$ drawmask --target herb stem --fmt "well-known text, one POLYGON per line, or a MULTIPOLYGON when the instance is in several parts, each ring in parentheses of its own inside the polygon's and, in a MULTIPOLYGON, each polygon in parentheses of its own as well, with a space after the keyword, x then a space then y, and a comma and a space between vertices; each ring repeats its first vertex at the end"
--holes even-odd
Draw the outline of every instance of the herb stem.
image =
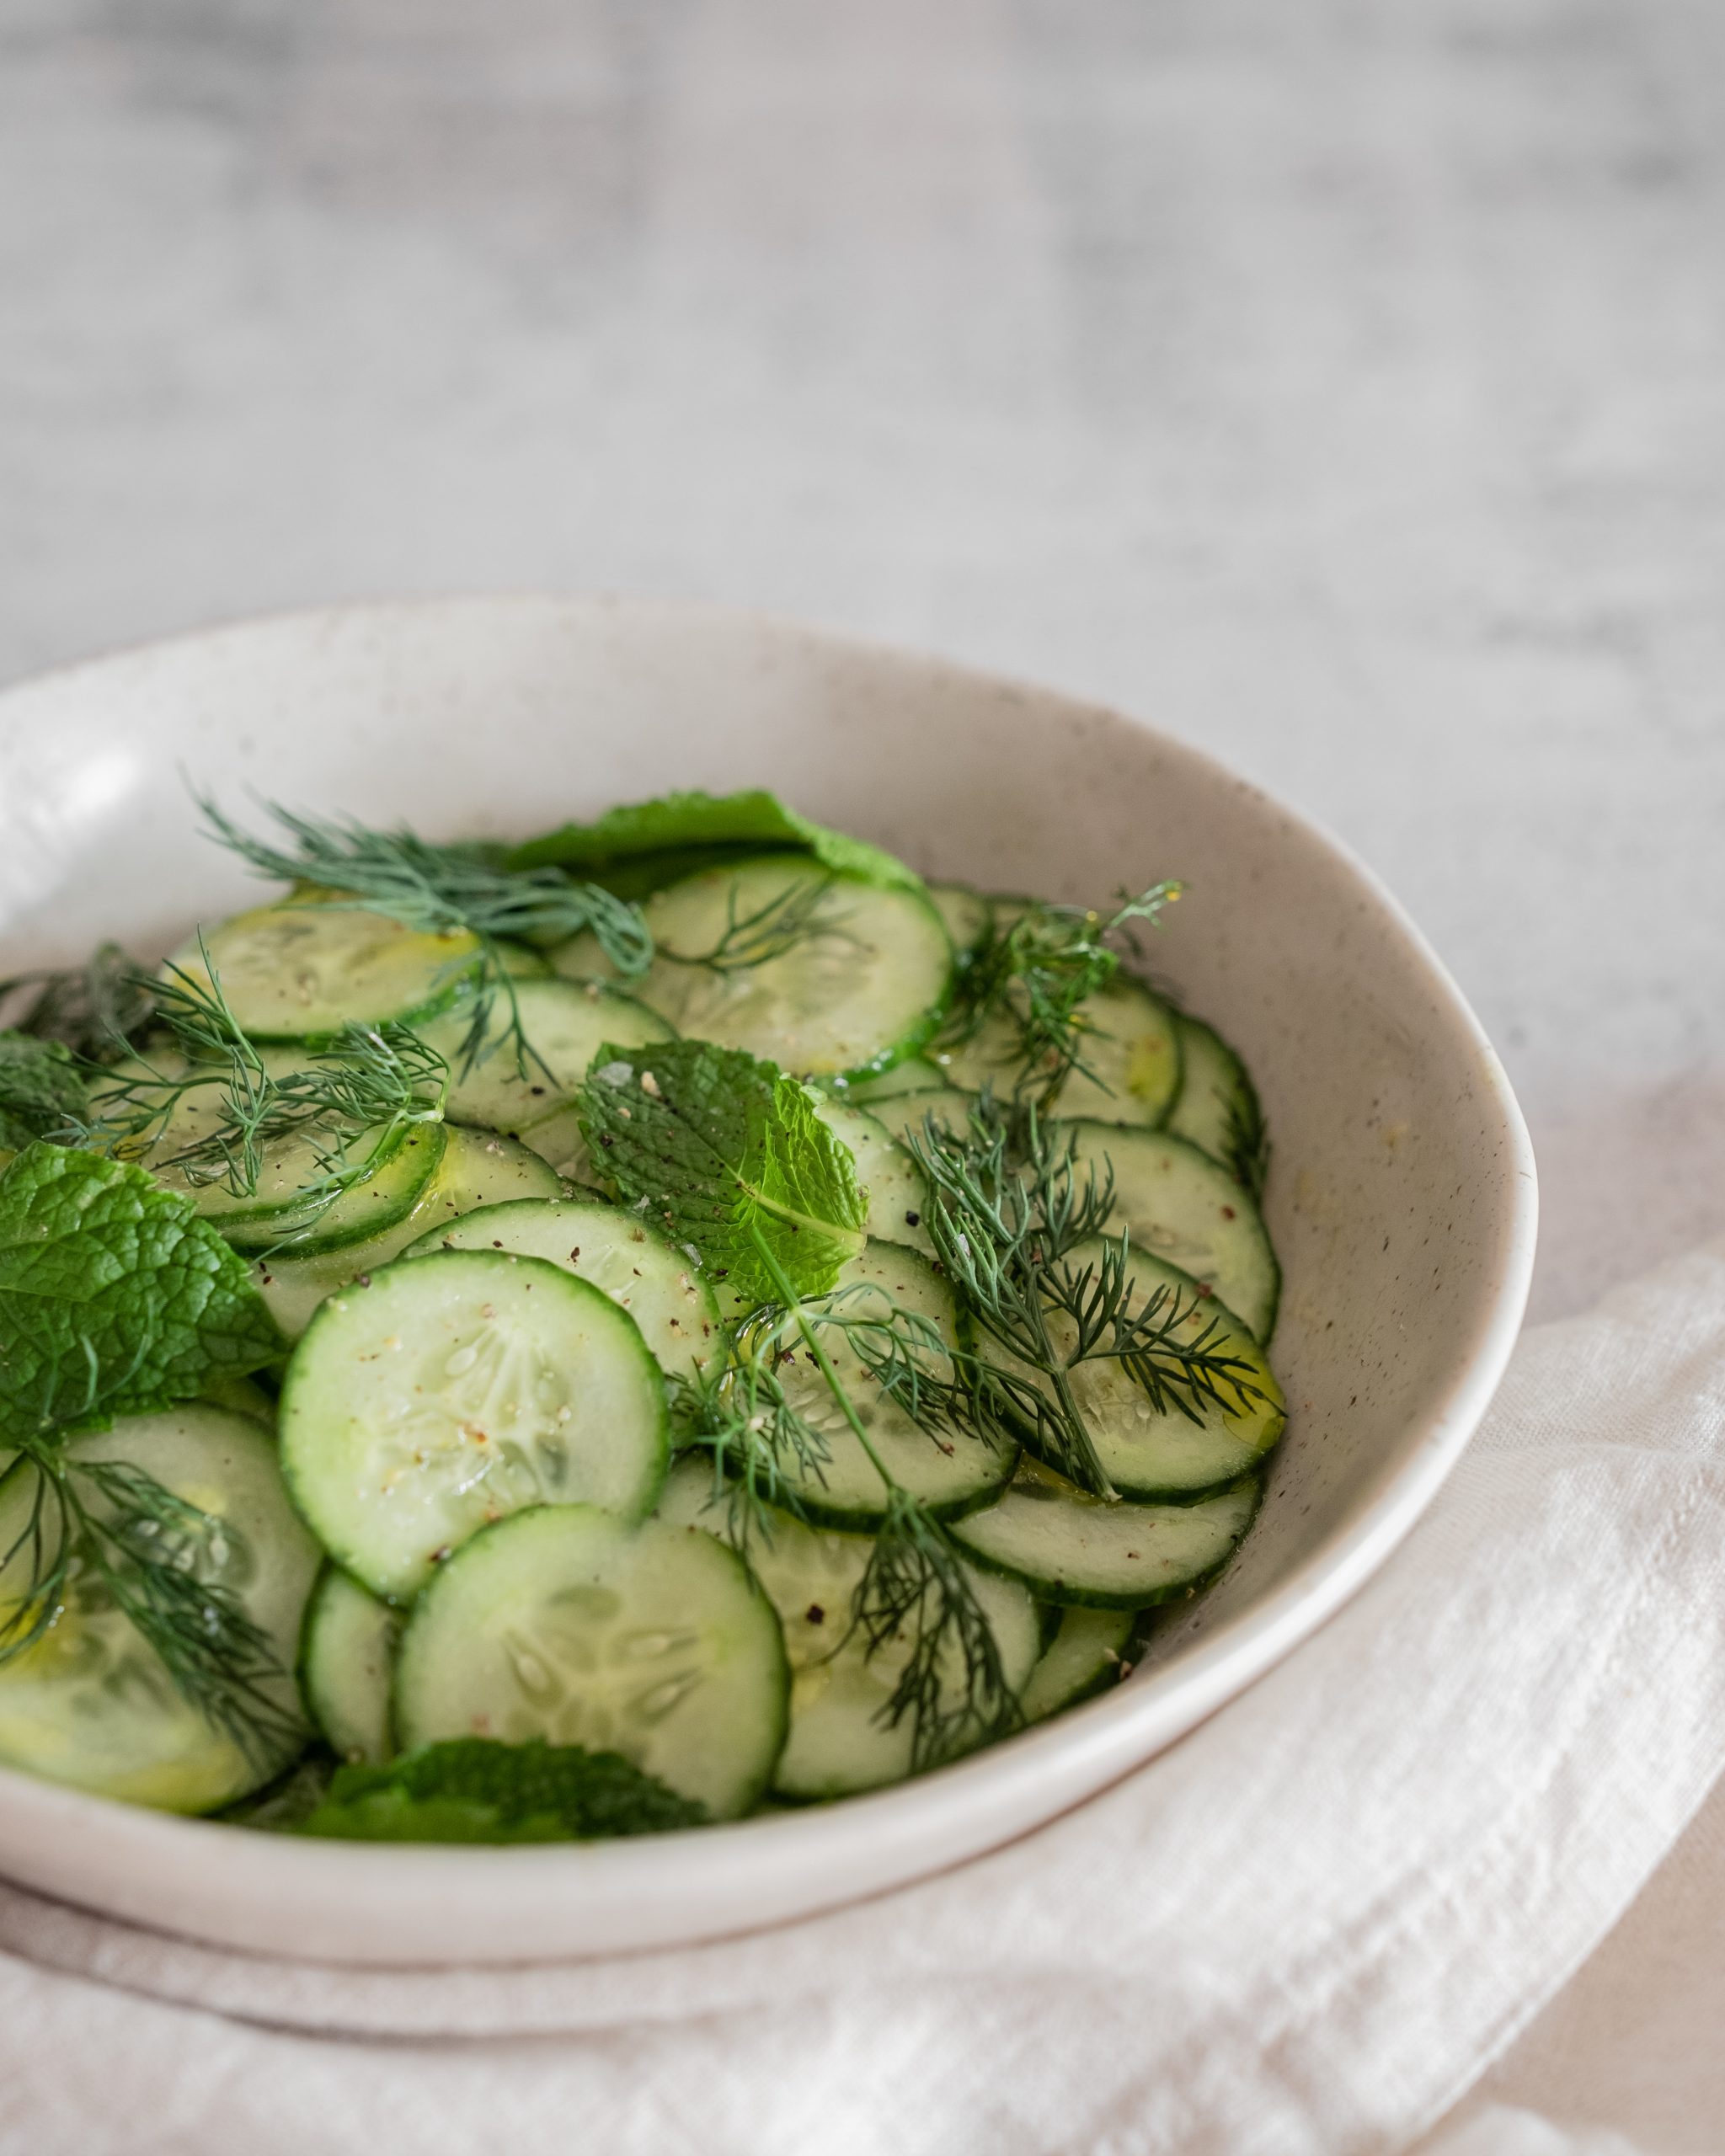
POLYGON ((804 1308, 801 1298, 757 1225, 751 1223, 750 1232, 763 1264, 796 1321, 798 1330, 847 1422, 889 1492, 899 1487, 873 1445, 848 1393, 804 1308))

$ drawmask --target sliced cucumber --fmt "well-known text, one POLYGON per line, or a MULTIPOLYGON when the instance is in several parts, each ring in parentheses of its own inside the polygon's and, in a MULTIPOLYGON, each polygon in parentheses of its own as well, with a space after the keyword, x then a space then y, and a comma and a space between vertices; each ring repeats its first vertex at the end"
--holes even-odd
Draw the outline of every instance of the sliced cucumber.
POLYGON ((297 1506, 331 1556, 375 1593, 393 1601, 409 1600, 447 1555, 486 1524, 531 1504, 580 1502, 638 1518, 653 1507, 669 1455, 664 1380, 633 1320, 591 1284, 544 1261, 493 1251, 453 1251, 398 1262, 332 1296, 318 1311, 293 1353, 282 1393, 280 1422, 282 1466, 297 1506))
POLYGON ((377 1765, 394 1755, 390 1705, 394 1656, 403 1625, 402 1613, 377 1598, 344 1572, 327 1566, 308 1604, 301 1642, 300 1680, 306 1703, 328 1743, 343 1760, 377 1765))
MULTIPOLYGON (((951 988, 953 950, 939 915, 921 893, 876 886, 816 868, 805 859, 780 854, 689 876, 653 895, 644 909, 659 953, 638 994, 685 1034, 749 1050, 797 1075, 860 1077, 916 1054, 937 1022, 951 988)), ((558 972, 570 978, 603 977, 606 970, 593 938, 583 936, 553 953, 558 972)))
MULTIPOLYGON (((862 1360, 846 1337, 829 1326, 820 1335, 822 1344, 879 1454, 897 1482, 940 1516, 953 1515, 981 1502, 1006 1483, 1014 1466, 1014 1449, 959 1430, 932 1433, 921 1427, 868 1376, 862 1360)), ((786 1478, 810 1516, 830 1526, 862 1528, 884 1517, 887 1489, 788 1319, 782 1339, 791 1353, 777 1373, 790 1401, 830 1448, 820 1475, 792 1472, 786 1478)), ((841 1273, 832 1307, 852 1319, 884 1317, 895 1304, 931 1320, 950 1347, 959 1346, 960 1320, 957 1301, 927 1260, 903 1247, 874 1241, 841 1273)), ((932 1381, 951 1378, 953 1366, 948 1357, 912 1350, 932 1381)))
POLYGON ((1165 1134, 1132 1130, 1087 1120, 1071 1124, 1078 1162, 1101 1170, 1111 1162, 1115 1180, 1114 1230, 1124 1228, 1136 1244, 1209 1287, 1260 1342, 1267 1345, 1273 1331, 1279 1289, 1279 1269, 1256 1204, 1226 1169, 1184 1140, 1165 1134))
POLYGON ((825 1099, 816 1110, 820 1118, 854 1156, 857 1180, 866 1192, 868 1209, 865 1227, 869 1237, 916 1248, 932 1256, 933 1249, 923 1221, 927 1209, 927 1186, 920 1171, 881 1121, 866 1110, 846 1102, 825 1099))
POLYGON ((637 1527, 587 1505, 550 1505, 522 1513, 478 1534, 433 1580, 414 1608, 398 1652, 394 1713, 404 1747, 471 1735, 615 1750, 721 1819, 745 1813, 766 1790, 784 1738, 789 1678, 776 1613, 734 1552, 707 1533, 658 1520, 637 1527))
POLYGON ((993 909, 988 899, 969 885, 948 882, 938 882, 927 884, 928 897, 943 919, 961 969, 967 966, 990 934, 993 921, 993 909))
POLYGON ((864 1079, 846 1088, 843 1097, 856 1104, 868 1106, 910 1092, 940 1088, 945 1081, 939 1069, 924 1056, 910 1058, 884 1073, 864 1079))
MULTIPOLYGON (((908 1717, 889 1724, 884 1714, 908 1656, 910 1642, 894 1638, 870 1656, 860 1635, 848 1634, 852 1600, 874 1547, 873 1536, 810 1527, 775 1513, 770 1540, 758 1532, 749 1539, 748 1561, 780 1616, 792 1673, 789 1734, 772 1785, 777 1796, 803 1801, 833 1798, 903 1780, 912 1770, 913 1727, 908 1717)), ((994 1635, 1007 1683, 1015 1689, 1024 1684, 1036 1659, 1039 1637, 1035 1604, 1027 1591, 1006 1580, 972 1569, 966 1573, 994 1635)), ((682 1526, 724 1533, 727 1515, 723 1498, 714 1500, 712 1471, 704 1463, 689 1459, 672 1472, 661 1507, 661 1517, 682 1526)), ((945 1672, 943 1705, 955 1706, 962 1696, 962 1672, 955 1661, 945 1672)))
POLYGON ((508 998, 497 996, 486 1046, 470 1070, 462 1069, 469 1012, 459 1006, 419 1027, 422 1036, 446 1058, 451 1075, 447 1110, 452 1119, 524 1138, 528 1128, 569 1107, 599 1048, 609 1040, 626 1046, 656 1043, 674 1036, 666 1021, 633 998, 602 985, 547 978, 515 983, 515 1007, 531 1051, 524 1070, 510 1032, 511 1013, 508 998))
POLYGON ((428 1129, 425 1138, 443 1146, 438 1168, 424 1195, 406 1219, 383 1234, 310 1260, 278 1253, 255 1262, 254 1276, 272 1315, 287 1338, 297 1339, 318 1307, 335 1290, 381 1270, 411 1243, 483 1205, 528 1197, 556 1197, 563 1187, 548 1166, 524 1146, 491 1133, 448 1127, 441 1134, 428 1129))
POLYGON ((960 1138, 969 1134, 970 1113, 976 1097, 957 1088, 944 1086, 903 1094, 873 1104, 869 1110, 901 1145, 910 1138, 923 1139, 928 1118, 945 1124, 960 1138))
POLYGON ((404 1253, 411 1257, 442 1249, 497 1250, 545 1259, 592 1283, 633 1319, 653 1355, 665 1371, 683 1374, 704 1364, 720 1343, 723 1328, 717 1298, 693 1262, 633 1213, 597 1200, 524 1200, 480 1209, 430 1232, 404 1253))
POLYGON ((1055 1603, 1124 1609, 1146 1608, 1183 1596, 1207 1582, 1228 1560, 1252 1519, 1263 1486, 1257 1475, 1194 1502, 1173 1506, 1109 1502, 1088 1496, 1033 1460, 1024 1459, 1006 1494, 997 1502, 958 1522, 952 1532, 978 1561, 1023 1582, 1039 1596, 1055 1603))
POLYGON ((546 1117, 522 1127, 520 1141, 543 1161, 562 1182, 574 1184, 603 1195, 601 1179, 594 1168, 577 1106, 571 1104, 557 1108, 546 1117))
MULTIPOLYGON (((1136 1315, 1153 1304, 1172 1346, 1197 1348, 1213 1359, 1207 1377, 1183 1388, 1173 1380, 1179 1367, 1170 1356, 1148 1358, 1167 1379, 1159 1403, 1118 1358, 1099 1358, 1078 1363, 1065 1380, 1105 1474, 1120 1495, 1141 1498, 1183 1497, 1232 1481, 1255 1465, 1280 1436, 1286 1421, 1283 1395, 1257 1342, 1215 1297, 1204 1294, 1197 1281, 1136 1249, 1130 1261, 1135 1289, 1125 1307, 1136 1315)), ((1052 1399, 1055 1381, 1021 1363, 997 1342, 981 1335, 978 1347, 984 1358, 1022 1374, 1052 1399)), ((1077 1326, 1065 1311, 1048 1311, 1047 1328, 1057 1355, 1066 1356, 1077 1343, 1077 1326)), ((1106 1250, 1100 1240, 1076 1246, 1066 1262, 1074 1273, 1102 1268, 1106 1250)))
MULTIPOLYGON (((1079 1006, 1082 1037, 1081 1063, 1065 1080, 1055 1099, 1055 1112, 1067 1118, 1087 1118, 1131 1126, 1155 1127, 1162 1122, 1180 1084, 1179 1044, 1172 1011, 1141 983, 1120 975, 1079 1006)), ((985 1021, 977 1037, 964 1044, 930 1052, 948 1084, 978 1092, 988 1082, 1000 1093, 1010 1093, 1020 1070, 1018 1030, 1009 1018, 998 1016, 985 1021)))
MULTIPOLYGON (((328 1137, 307 1130, 272 1143, 264 1149, 255 1190, 238 1195, 222 1181, 203 1180, 177 1163, 185 1150, 211 1134, 227 1119, 226 1065, 211 1067, 224 1074, 181 1094, 167 1118, 127 1153, 168 1187, 184 1193, 237 1248, 249 1251, 283 1246, 308 1256, 364 1239, 405 1217, 429 1181, 439 1154, 429 1125, 415 1126, 405 1134, 380 1129, 348 1140, 345 1157, 369 1171, 329 1204, 307 1204, 306 1190, 326 1172, 321 1157, 329 1152, 328 1137)), ((181 1056, 168 1054, 130 1060, 114 1073, 121 1084, 151 1073, 177 1079, 192 1068, 181 1056)), ((305 1070, 308 1058, 302 1047, 263 1049, 262 1060, 272 1077, 305 1070)), ((93 1113, 100 1113, 109 1094, 104 1086, 93 1093, 93 1113)))
POLYGON ((1051 1640, 1048 1641, 1021 1695, 1021 1706, 1027 1723, 1043 1720, 1104 1689, 1119 1680, 1135 1620, 1132 1610, 1071 1608, 1059 1611, 1059 1625, 1051 1640))
MULTIPOLYGON (((183 1697, 158 1656, 115 1603, 96 1565, 77 1556, 63 1609, 39 1642, 0 1667, 0 1760, 45 1777, 115 1798, 183 1813, 215 1810, 269 1781, 302 1745, 304 1737, 284 1733, 248 1751, 183 1697)), ((118 1421, 111 1429, 70 1441, 72 1460, 124 1462, 222 1523, 216 1533, 186 1541, 182 1561, 200 1578, 232 1591, 274 1652, 280 1675, 260 1680, 263 1691, 291 1717, 299 1713, 292 1671, 302 1616, 318 1566, 316 1548, 291 1509, 269 1436, 251 1417, 199 1405, 118 1421)), ((0 1547, 22 1550, 40 1484, 33 1465, 19 1461, 0 1483, 0 1547)), ((95 1510, 103 1504, 87 1481, 80 1492, 95 1510)))
POLYGON ((299 1038, 334 1033, 350 1021, 367 1024, 425 1017, 454 999, 469 982, 481 955, 478 939, 464 931, 430 935, 411 930, 382 915, 323 895, 302 894, 236 915, 204 933, 202 950, 195 940, 176 953, 171 963, 200 985, 208 985, 212 966, 239 1026, 259 1041, 299 1038))
POLYGON ((1252 1081, 1241 1059, 1212 1027, 1183 1014, 1177 1014, 1183 1071, 1181 1088, 1165 1127, 1220 1162, 1255 1196, 1262 1190, 1266 1149, 1262 1113, 1252 1081))

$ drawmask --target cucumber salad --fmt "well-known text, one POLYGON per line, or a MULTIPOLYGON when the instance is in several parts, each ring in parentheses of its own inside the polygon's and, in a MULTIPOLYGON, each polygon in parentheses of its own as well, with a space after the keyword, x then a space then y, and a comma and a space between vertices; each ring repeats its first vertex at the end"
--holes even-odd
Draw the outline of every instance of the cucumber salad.
POLYGON ((206 835, 275 888, 147 967, 108 944, 79 968, 0 981, 0 1763, 115 1799, 279 1831, 384 1840, 537 1842, 677 1828, 879 1789, 1003 1739, 1119 1680, 1151 1625, 1218 1575, 1249 1528, 1285 1410, 1268 1361, 1279 1274, 1259 1209, 1268 1153, 1253 1086, 1235 1051, 1137 969, 1178 886, 1162 882, 1098 910, 944 883, 759 793, 669 795, 510 849, 264 809, 247 825, 200 802, 206 835))

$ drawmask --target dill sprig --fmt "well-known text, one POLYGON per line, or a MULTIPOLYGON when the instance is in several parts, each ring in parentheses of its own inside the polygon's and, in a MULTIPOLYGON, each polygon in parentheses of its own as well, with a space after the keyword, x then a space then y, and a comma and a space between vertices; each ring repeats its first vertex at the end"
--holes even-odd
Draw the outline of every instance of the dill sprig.
MULTIPOLYGON (((759 1227, 752 1230, 763 1267, 777 1279, 786 1317, 795 1326, 846 1421, 880 1477, 888 1496, 867 1569, 857 1593, 844 1639, 860 1635, 869 1656, 908 1638, 910 1652, 881 1715, 889 1727, 911 1720, 913 1769, 925 1770, 975 1745, 1009 1732, 1023 1718, 1018 1700, 1007 1678, 995 1637, 958 1547, 925 1504, 901 1486, 883 1460, 820 1335, 835 1324, 855 1338, 856 1319, 802 1302, 759 1227)), ((889 1327, 901 1342, 917 1334, 889 1327)))
POLYGON ((104 942, 81 967, 29 971, 0 980, 0 1007, 26 990, 34 991, 13 1022, 16 1031, 61 1043, 86 1060, 105 1062, 118 1059, 149 1028, 154 1012, 153 984, 118 944, 104 942))
POLYGON ((914 1497, 892 1484, 867 1569, 853 1600, 850 1629, 862 1636, 871 1655, 909 1634, 913 1645, 883 1713, 889 1726, 910 1717, 913 1732, 913 1764, 919 1771, 1011 1732, 1023 1719, 1017 1696, 1008 1681, 991 1625, 977 1598, 959 1550, 946 1531, 914 1497), (955 1692, 948 1691, 953 1669, 962 1668, 963 1684, 955 1692))
POLYGON ((721 974, 752 969, 780 958, 801 942, 818 938, 857 944, 858 941, 836 921, 823 918, 823 910, 837 879, 830 875, 798 879, 748 911, 740 911, 735 883, 726 892, 726 926, 711 947, 701 953, 679 953, 665 948, 660 953, 667 962, 701 968, 721 974))
POLYGON ((1087 1026, 1081 1006, 1111 981, 1122 962, 1117 942, 1138 950, 1137 928, 1156 926, 1166 908, 1181 895, 1181 883, 1163 880, 1133 896, 1124 894, 1113 913, 1039 900, 1028 903, 1003 929, 997 920, 959 980, 954 1006, 937 1042, 937 1051, 968 1045, 992 1022, 1004 1021, 1015 1039, 1013 1091, 1033 1095, 1044 1111, 1074 1070, 1102 1081, 1082 1061, 1087 1026))
POLYGON ((13 1471, 35 1477, 26 1521, 0 1559, 0 1588, 9 1588, 8 1573, 21 1562, 27 1576, 19 1593, 8 1592, 0 1630, 0 1668, 35 1646, 72 1605, 112 1603, 154 1652, 175 1689, 214 1726, 254 1758, 270 1759, 301 1737, 288 1677, 267 1635, 250 1619, 237 1593, 213 1576, 245 1552, 235 1528, 181 1497, 131 1462, 71 1460, 57 1438, 32 1433, 23 1438, 23 1455, 13 1471))
POLYGON ((1038 1446, 1071 1481, 1105 1498, 1118 1496, 1103 1467, 1072 1375, 1086 1362, 1116 1360, 1161 1412, 1172 1409, 1198 1422, 1206 1405, 1237 1413, 1262 1396, 1245 1359, 1226 1352, 1225 1326, 1211 1315, 1194 1331, 1204 1299, 1160 1281, 1140 1294, 1127 1234, 1103 1234, 1115 1203, 1113 1167, 1079 1169, 1074 1134, 1058 1135, 1029 1103, 1003 1104, 985 1091, 961 1132, 932 1115, 904 1141, 929 1186, 924 1219, 946 1273, 980 1326, 1021 1369, 980 1361, 974 1368, 974 1390, 1033 1428, 1038 1446), (1056 1338, 1055 1318, 1065 1319, 1065 1339, 1056 1338))
MULTIPOLYGON (((374 910, 415 931, 431 935, 469 934, 480 947, 469 1025, 459 1053, 463 1075, 492 1048, 493 1021, 500 999, 509 1012, 502 1038, 513 1047, 520 1075, 526 1076, 529 1059, 544 1067, 526 1036, 512 976, 501 946, 505 940, 553 941, 590 931, 612 968, 628 978, 644 974, 654 956, 653 941, 639 908, 596 883, 575 882, 555 867, 508 872, 477 847, 429 843, 408 830, 377 830, 353 820, 311 818, 269 803, 265 810, 287 836, 285 845, 238 826, 211 798, 195 796, 211 835, 263 876, 342 894, 316 900, 374 910)), ((462 958, 454 969, 467 972, 471 962, 462 958)))
POLYGON ((389 1022, 370 1027, 350 1022, 326 1043, 306 1050, 304 1067, 284 1072, 273 1065, 238 1020, 200 938, 203 978, 174 964, 153 985, 156 1014, 177 1053, 171 1062, 145 1051, 131 1067, 105 1080, 75 1128, 78 1142, 96 1151, 124 1157, 163 1134, 176 1109, 189 1101, 209 1102, 215 1117, 209 1129, 151 1162, 155 1170, 174 1169, 191 1188, 220 1184, 238 1199, 256 1195, 269 1153, 294 1139, 307 1140, 312 1168, 293 1209, 296 1233, 369 1175, 411 1127, 442 1119, 449 1068, 441 1054, 408 1027, 389 1022))
POLYGON ((771 1308, 753 1313, 736 1330, 725 1358, 714 1357, 691 1374, 675 1371, 669 1379, 673 1419, 683 1440, 713 1454, 716 1494, 727 1498, 729 1539, 745 1553, 756 1534, 771 1544, 772 1511, 804 1517, 799 1491, 811 1480, 822 1484, 831 1453, 825 1436, 796 1408, 777 1371, 783 1358, 779 1310, 771 1308))

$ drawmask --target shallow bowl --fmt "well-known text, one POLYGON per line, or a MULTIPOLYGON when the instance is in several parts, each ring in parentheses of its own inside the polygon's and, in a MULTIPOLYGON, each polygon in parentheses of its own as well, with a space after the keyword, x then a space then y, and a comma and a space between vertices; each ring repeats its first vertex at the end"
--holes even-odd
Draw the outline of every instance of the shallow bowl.
POLYGON ((441 835, 519 834, 675 787, 769 785, 814 815, 878 840, 929 873, 1089 900, 1172 873, 1189 888, 1152 950, 1157 974, 1240 1045, 1261 1086, 1274 1147, 1267 1210, 1286 1278, 1274 1355, 1292 1412, 1259 1518, 1223 1582, 1164 1625, 1143 1665, 1111 1694, 969 1760, 899 1788, 830 1806, 638 1843, 489 1850, 305 1844, 141 1812, 0 1771, 0 1871, 41 1891, 135 1921, 259 1952, 393 1964, 535 1960, 693 1940, 787 1919, 927 1875, 1032 1829, 1148 1760, 1295 1648, 1389 1558, 1455 1464, 1498 1382, 1521 1316, 1532 1261, 1536 1198, 1528 1136, 1496 1054, 1431 950, 1378 883, 1313 826, 1195 750, 1125 718, 1063 696, 777 622, 681 606, 543 597, 479 597, 351 607, 228 627, 57 672, 0 696, 0 969, 75 958, 105 936, 151 955, 256 894, 234 862, 197 838, 187 779, 243 808, 248 793, 441 835))

